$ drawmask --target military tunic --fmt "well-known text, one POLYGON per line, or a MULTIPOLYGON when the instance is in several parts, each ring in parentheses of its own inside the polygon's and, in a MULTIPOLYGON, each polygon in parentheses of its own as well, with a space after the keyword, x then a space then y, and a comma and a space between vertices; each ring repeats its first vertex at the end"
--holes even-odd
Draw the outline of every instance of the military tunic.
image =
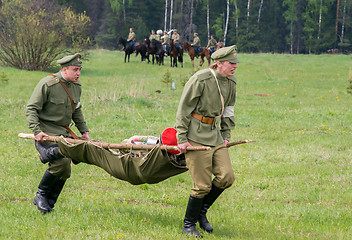
POLYGON ((181 36, 177 33, 173 33, 172 38, 174 42, 175 43, 179 43, 180 37, 181 36))
POLYGON ((169 37, 166 33, 162 38, 163 39, 163 43, 161 44, 165 45, 169 44, 169 37))
POLYGON ((208 43, 207 48, 215 48, 217 45, 217 41, 214 39, 210 39, 208 43))
MULTIPOLYGON (((81 85, 80 81, 74 82, 65 81, 60 72, 55 74, 55 76, 50 75, 40 80, 28 102, 26 110, 26 116, 29 127, 33 132, 36 135, 42 131, 47 134, 57 136, 61 135, 66 136, 70 135, 64 126, 69 126, 72 119, 81 134, 82 133, 89 131, 83 116, 80 102, 81 90, 81 85), (71 96, 74 104, 73 107, 74 111, 72 113, 72 106, 71 101, 67 93, 63 87, 59 82, 59 80, 65 85, 71 96)), ((52 174, 61 179, 65 180, 69 178, 71 174, 71 158, 61 158, 49 162, 47 170, 52 174)))
POLYGON ((33 93, 27 104, 26 113, 27 122, 29 127, 33 132, 36 135, 42 131, 50 135, 58 136, 60 135, 69 136, 68 132, 63 126, 69 126, 72 120, 74 121, 76 126, 81 133, 89 131, 83 116, 80 102, 81 90, 81 85, 80 81, 74 82, 68 82, 62 77, 61 72, 55 74, 56 77, 50 75, 40 80, 40 81, 35 88, 33 93), (74 104, 74 110, 72 113, 72 107, 70 98, 65 90, 59 82, 59 80, 65 85, 71 96, 74 104))
POLYGON ((200 38, 199 37, 195 37, 193 41, 193 46, 200 47, 201 46, 200 42, 200 38))
MULTIPOLYGON (((235 126, 235 121, 234 116, 227 117, 227 115, 221 117, 222 106, 220 97, 215 79, 209 69, 205 69, 196 73, 185 85, 180 101, 176 119, 176 125, 178 144, 187 142, 188 139, 209 146, 216 146, 223 143, 224 139, 230 140, 231 136, 231 131, 235 126), (216 126, 216 122, 209 124, 203 123, 190 115, 194 112, 206 117, 216 117, 220 119, 220 129, 216 126)), ((223 77, 215 70, 215 73, 219 82, 220 88, 225 101, 225 106, 230 112, 235 103, 236 91, 236 78, 233 76, 227 78, 223 77)))
POLYGON ((135 41, 135 33, 134 32, 130 32, 128 37, 127 41, 135 41))
POLYGON ((154 39, 160 41, 160 36, 156 34, 151 34, 149 38, 150 41, 154 39))
POLYGON ((214 72, 218 80, 221 93, 224 99, 224 112, 222 115, 222 104, 216 81, 209 68, 199 71, 189 79, 185 86, 180 101, 177 113, 175 129, 177 130, 177 136, 178 144, 188 142, 193 146, 207 145, 213 148, 207 151, 188 151, 185 153, 187 166, 192 177, 193 182, 193 186, 191 190, 191 196, 198 198, 203 198, 209 193, 212 187, 212 183, 217 187, 223 189, 230 187, 233 183, 235 179, 228 152, 223 140, 230 140, 231 136, 231 131, 235 126, 235 120, 233 115, 236 92, 236 79, 234 76, 228 77, 222 77, 215 69, 214 72), (215 120, 212 124, 204 123, 191 115, 194 112, 205 117, 213 117, 215 120), (216 177, 212 180, 212 174, 216 177))

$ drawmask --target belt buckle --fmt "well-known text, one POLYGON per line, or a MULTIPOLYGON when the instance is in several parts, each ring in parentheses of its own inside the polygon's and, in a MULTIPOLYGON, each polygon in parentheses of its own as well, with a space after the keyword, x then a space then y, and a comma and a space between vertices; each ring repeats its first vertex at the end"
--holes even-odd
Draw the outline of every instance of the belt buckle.
POLYGON ((203 120, 204 116, 202 114, 201 117, 201 122, 204 123, 205 123, 203 120))

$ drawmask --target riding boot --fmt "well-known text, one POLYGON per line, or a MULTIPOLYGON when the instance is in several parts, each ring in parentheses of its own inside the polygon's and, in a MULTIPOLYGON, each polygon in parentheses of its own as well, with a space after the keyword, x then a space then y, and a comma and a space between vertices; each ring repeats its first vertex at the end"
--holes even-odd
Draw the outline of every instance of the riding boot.
POLYGON ((207 219, 206 214, 208 210, 215 201, 224 190, 217 187, 213 184, 212 183, 212 188, 210 192, 205 196, 203 202, 200 212, 198 221, 201 229, 202 229, 208 232, 209 233, 213 232, 213 227, 212 227, 207 219))
POLYGON ((33 204, 37 206, 38 210, 43 213, 46 213, 52 211, 52 209, 48 203, 48 198, 50 194, 53 184, 57 181, 57 177, 53 175, 47 170, 46 170, 39 184, 37 193, 33 201, 33 204))
POLYGON ((56 203, 59 196, 64 186, 66 181, 58 179, 54 184, 51 189, 51 191, 48 198, 48 202, 49 206, 53 209, 54 208, 54 204, 56 203))
POLYGON ((44 164, 52 160, 63 158, 63 156, 59 153, 59 149, 58 144, 48 145, 47 144, 36 141, 35 142, 35 146, 38 151, 40 155, 39 156, 40 161, 44 164))
POLYGON ((202 206, 203 198, 198 198, 191 196, 190 197, 188 203, 184 220, 184 226, 182 230, 185 234, 189 235, 193 235, 197 238, 203 238, 203 236, 197 231, 196 226, 197 219, 199 218, 200 211, 202 206))

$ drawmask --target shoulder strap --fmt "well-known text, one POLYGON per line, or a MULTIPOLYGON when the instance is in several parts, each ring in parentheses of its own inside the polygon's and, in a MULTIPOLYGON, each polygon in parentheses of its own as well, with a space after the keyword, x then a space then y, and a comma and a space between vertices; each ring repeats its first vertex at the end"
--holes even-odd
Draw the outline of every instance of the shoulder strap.
MULTIPOLYGON (((56 78, 56 80, 57 78, 59 82, 67 93, 69 97, 71 102, 72 112, 73 114, 74 110, 74 104, 71 96, 69 92, 63 83, 58 79, 56 75, 52 74, 49 74, 52 76, 56 78)), ((70 134, 74 139, 79 139, 77 135, 71 130, 69 126, 63 126, 70 134)))
POLYGON ((53 76, 59 80, 59 82, 67 93, 69 97, 71 102, 72 112, 74 112, 74 104, 71 96, 69 92, 63 83, 58 79, 56 75, 52 74, 49 75, 53 76))
POLYGON ((216 76, 216 74, 215 74, 213 69, 210 69, 210 70, 214 77, 215 78, 218 89, 220 96, 222 107, 221 116, 223 115, 224 109, 224 99, 221 93, 221 90, 219 85, 218 80, 216 76))

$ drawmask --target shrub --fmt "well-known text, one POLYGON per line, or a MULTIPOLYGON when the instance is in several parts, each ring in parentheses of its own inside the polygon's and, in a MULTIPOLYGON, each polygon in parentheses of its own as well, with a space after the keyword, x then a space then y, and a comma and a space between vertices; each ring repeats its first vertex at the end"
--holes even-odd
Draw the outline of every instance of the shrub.
POLYGON ((61 8, 54 4, 54 2, 49 0, 32 0, 28 1, 16 0, 10 1, 3 1, 0 11, 0 59, 4 64, 21 69, 34 70, 45 70, 49 69, 53 61, 69 47, 75 50, 86 46, 90 41, 87 35, 90 22, 89 18, 83 14, 78 15, 74 14, 70 8, 61 8))

